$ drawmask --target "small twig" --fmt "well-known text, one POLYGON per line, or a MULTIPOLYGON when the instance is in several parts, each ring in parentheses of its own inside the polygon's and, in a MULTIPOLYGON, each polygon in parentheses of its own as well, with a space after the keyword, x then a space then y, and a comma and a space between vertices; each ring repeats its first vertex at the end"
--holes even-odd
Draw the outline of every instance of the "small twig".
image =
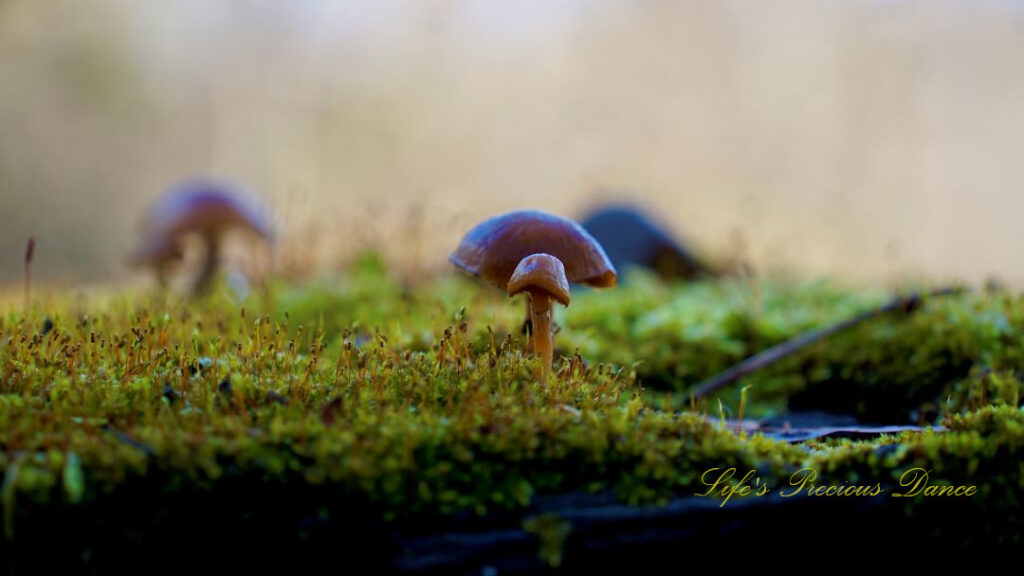
POLYGON ((804 348, 835 334, 846 330, 866 321, 888 313, 899 312, 909 313, 917 309, 925 298, 963 293, 963 289, 958 287, 948 287, 921 294, 914 294, 907 297, 896 298, 884 305, 838 323, 801 334, 748 358, 699 384, 692 393, 697 398, 703 397, 759 369, 772 364, 804 348))
POLYGON ((31 264, 34 256, 35 248, 35 240, 34 236, 30 236, 27 242, 24 263, 25 261, 25 284, 24 301, 25 313, 27 314, 31 306, 31 264))

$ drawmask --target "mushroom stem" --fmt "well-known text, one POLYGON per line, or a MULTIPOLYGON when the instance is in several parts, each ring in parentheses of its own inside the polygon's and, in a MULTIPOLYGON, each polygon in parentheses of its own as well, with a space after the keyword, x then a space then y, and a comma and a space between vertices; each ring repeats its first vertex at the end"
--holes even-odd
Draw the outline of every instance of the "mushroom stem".
POLYGON ((540 382, 544 383, 551 368, 553 357, 553 340, 551 316, 551 299, 548 294, 538 291, 530 293, 530 311, 531 315, 534 351, 541 356, 542 360, 539 377, 540 382))
POLYGON ((532 337, 533 327, 532 320, 531 303, 529 297, 525 303, 525 315, 522 327, 522 332, 525 336, 527 342, 525 351, 529 353, 533 351, 532 337))
POLYGON ((156 264, 154 267, 159 291, 164 292, 168 287, 170 279, 170 273, 169 266, 164 264, 156 264))
POLYGON ((194 286, 193 291, 193 295, 200 295, 206 293, 211 287, 220 263, 220 238, 218 234, 210 234, 205 237, 206 251, 201 272, 194 286))

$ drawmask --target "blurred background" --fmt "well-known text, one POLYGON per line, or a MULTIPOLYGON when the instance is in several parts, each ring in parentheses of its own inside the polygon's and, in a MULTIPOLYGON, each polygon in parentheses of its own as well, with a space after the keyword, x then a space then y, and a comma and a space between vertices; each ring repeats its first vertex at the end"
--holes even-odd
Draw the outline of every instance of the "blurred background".
POLYGON ((117 283, 132 278, 124 259, 137 241, 140 215, 164 190, 185 177, 207 176, 237 181, 268 199, 281 230, 284 272, 330 272, 370 245, 397 263, 439 270, 464 232, 477 221, 502 211, 530 206, 576 218, 601 200, 629 200, 654 212, 700 252, 719 259, 743 257, 759 269, 893 286, 911 279, 982 281, 990 276, 1024 287, 1024 1, 867 0, 693 1, 544 0, 511 2, 268 0, 141 2, 134 0, 0 0, 0 285, 21 282, 26 238, 38 238, 34 278, 53 284, 117 283))

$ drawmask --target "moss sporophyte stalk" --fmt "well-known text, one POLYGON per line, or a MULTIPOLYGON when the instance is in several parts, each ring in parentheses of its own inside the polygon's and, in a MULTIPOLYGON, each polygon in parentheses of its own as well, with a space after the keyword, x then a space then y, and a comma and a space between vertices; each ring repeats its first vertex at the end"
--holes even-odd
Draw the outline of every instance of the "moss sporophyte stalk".
MULTIPOLYGON (((1019 539, 1020 517, 1012 513, 1024 489, 1020 468, 1024 435, 1020 366, 1024 365, 1024 298, 1007 292, 970 292, 924 302, 915 315, 877 319, 797 354, 704 401, 679 407, 690 386, 760 349, 883 303, 890 295, 820 283, 721 280, 671 285, 638 271, 614 290, 574 292, 571 314, 556 306, 554 320, 561 326, 545 386, 533 376, 538 361, 524 346, 521 308, 465 277, 437 277, 410 288, 396 281, 379 259, 368 255, 339 281, 297 288, 273 284, 267 298, 240 304, 218 289, 206 300, 184 303, 138 295, 87 299, 51 297, 42 305, 0 316, 0 499, 3 521, 0 555, 62 535, 78 552, 103 550, 103 541, 142 547, 120 529, 128 524, 138 534, 178 533, 183 512, 235 519, 286 540, 295 525, 308 532, 336 521, 370 527, 506 514, 538 516, 536 508, 559 494, 606 496, 619 506, 657 506, 704 493, 714 505, 794 493, 786 502, 866 498, 897 502, 899 515, 929 514, 939 502, 957 500, 992 542, 1019 539), (882 435, 783 442, 748 427, 744 435, 718 423, 718 400, 727 419, 737 415, 745 386, 744 425, 795 410, 837 410, 873 422, 917 425, 920 429, 882 435)), ((559 558, 552 544, 586 529, 567 516, 542 531, 550 560, 559 558)), ((936 533, 959 529, 954 523, 933 522, 936 533)))

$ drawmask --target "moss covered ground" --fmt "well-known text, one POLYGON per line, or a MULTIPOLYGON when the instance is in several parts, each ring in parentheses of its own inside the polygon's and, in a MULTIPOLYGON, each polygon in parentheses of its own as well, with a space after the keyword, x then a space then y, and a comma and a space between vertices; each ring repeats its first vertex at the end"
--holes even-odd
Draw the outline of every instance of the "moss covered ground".
MULTIPOLYGON (((555 376, 544 386, 533 379, 534 359, 523 353, 523 304, 471 279, 450 275, 407 285, 395 279, 377 258, 366 256, 335 280, 297 288, 278 284, 238 301, 226 288, 199 302, 148 294, 88 300, 53 298, 23 314, 19 306, 0 317, 0 553, 9 572, 29 572, 47 548, 62 558, 102 565, 134 550, 176 549, 233 538, 232 529, 268 551, 310 538, 344 538, 347 546, 391 555, 386 536, 395 527, 427 527, 521 516, 547 566, 561 562, 557 544, 573 527, 530 512, 539 498, 568 494, 606 494, 625 506, 657 506, 706 491, 707 469, 752 471, 763 486, 787 487, 794 472, 813 467, 822 485, 879 485, 891 493, 915 466, 929 471, 928 484, 977 487, 957 505, 970 512, 977 541, 1020 545, 1019 503, 1024 485, 1024 411, 1020 408, 1024 370, 1024 296, 1002 290, 974 291, 926 300, 917 312, 880 317, 785 359, 708 399, 690 399, 688 388, 747 356, 810 329, 838 321, 886 302, 892 294, 835 285, 763 279, 668 284, 639 272, 611 291, 575 290, 570 308, 557 311, 555 376), (924 430, 862 439, 822 439, 793 444, 721 424, 741 415, 747 419, 777 417, 790 411, 813 410, 851 415, 864 423, 920 425, 924 430)), ((922 495, 895 501, 902 515, 927 514, 932 498, 922 495)), ((738 494, 728 503, 715 491, 716 506, 756 497, 738 494)), ((927 528, 941 537, 942 522, 927 528)))

